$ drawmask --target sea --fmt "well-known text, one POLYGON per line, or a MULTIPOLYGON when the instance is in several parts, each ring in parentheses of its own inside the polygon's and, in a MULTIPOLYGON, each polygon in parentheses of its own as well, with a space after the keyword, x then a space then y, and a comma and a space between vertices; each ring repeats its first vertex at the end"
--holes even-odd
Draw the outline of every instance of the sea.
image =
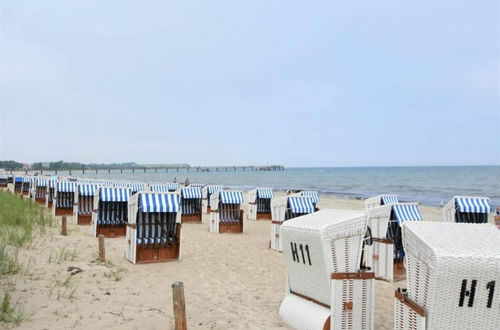
POLYGON ((87 170, 85 175, 78 171, 73 171, 73 176, 134 181, 155 182, 171 182, 176 181, 183 184, 188 177, 190 183, 214 184, 226 186, 232 188, 248 190, 258 187, 267 187, 279 190, 316 190, 322 195, 329 195, 347 198, 366 198, 380 194, 397 194, 400 200, 418 202, 428 205, 443 205, 455 195, 476 196, 485 196, 491 198, 492 206, 500 206, 500 166, 427 166, 423 167, 329 167, 307 168, 286 168, 282 171, 236 171, 232 169, 206 172, 198 172, 194 169, 177 171, 174 169, 153 171, 135 170, 135 174, 128 170, 122 173, 118 170, 106 171, 100 170, 98 174, 87 170))

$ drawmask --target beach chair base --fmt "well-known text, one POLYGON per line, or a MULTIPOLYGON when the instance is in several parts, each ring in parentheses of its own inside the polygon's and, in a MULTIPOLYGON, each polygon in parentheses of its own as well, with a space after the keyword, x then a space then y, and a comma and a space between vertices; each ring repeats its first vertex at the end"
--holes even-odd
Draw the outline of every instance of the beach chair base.
POLYGON ((109 238, 121 237, 126 235, 126 227, 125 225, 117 226, 113 226, 97 225, 96 231, 97 231, 96 237, 97 237, 102 234, 104 237, 109 238))
POLYGON ((48 202, 47 205, 49 209, 53 207, 53 202, 48 202))
POLYGON ((241 220, 238 222, 219 222, 219 233, 242 233, 243 231, 243 224, 241 220))
POLYGON ((91 223, 91 214, 82 214, 77 216, 77 224, 80 225, 90 225, 91 223))
POLYGON ((167 262, 168 261, 179 260, 179 255, 180 247, 178 243, 176 243, 168 246, 142 245, 137 245, 137 259, 136 263, 140 264, 145 263, 167 262))
POLYGON ((256 216, 256 220, 270 220, 272 219, 271 214, 271 212, 263 213, 265 212, 260 213, 258 212, 256 216))
POLYGON ((73 208, 64 208, 56 207, 55 210, 55 215, 58 216, 65 216, 63 215, 69 216, 73 215, 73 208))
POLYGON ((190 222, 197 223, 202 223, 202 215, 200 214, 188 215, 182 214, 181 217, 181 223, 186 223, 190 222))
POLYGON ((35 198, 35 201, 39 204, 44 206, 46 203, 46 199, 44 198, 35 198))
POLYGON ((394 325, 394 329, 401 330, 426 330, 426 320, 425 311, 423 308, 407 297, 405 290, 398 289, 395 293, 395 298, 394 325))
POLYGON ((29 191, 23 191, 23 193, 21 193, 25 196, 29 196, 29 191))

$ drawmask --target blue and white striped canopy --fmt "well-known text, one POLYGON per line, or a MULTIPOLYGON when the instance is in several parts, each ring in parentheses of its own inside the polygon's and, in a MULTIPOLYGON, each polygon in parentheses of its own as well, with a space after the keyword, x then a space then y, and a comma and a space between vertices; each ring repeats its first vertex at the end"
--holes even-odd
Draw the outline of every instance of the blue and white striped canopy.
POLYGON ((240 191, 221 190, 219 196, 221 203, 226 204, 242 204, 243 202, 243 193, 240 191))
POLYGON ((133 192, 134 192, 144 191, 144 184, 140 183, 131 183, 130 182, 129 187, 132 191, 133 192))
POLYGON ((154 213, 158 212, 162 213, 169 212, 179 212, 179 206, 180 194, 170 194, 148 193, 140 193, 139 199, 142 212, 149 213, 154 213))
POLYGON ((57 182, 57 191, 60 192, 74 192, 75 190, 76 184, 72 182, 69 182, 63 181, 61 182, 57 182))
POLYGON ((150 190, 153 192, 168 192, 175 191, 179 188, 179 184, 177 183, 173 183, 155 184, 151 184, 150 182, 150 190))
POLYGON ((22 181, 23 183, 30 182, 31 182, 32 178, 27 176, 23 176, 25 177, 22 177, 22 181))
POLYGON ((39 187, 47 187, 48 183, 48 178, 37 178, 36 185, 39 187))
POLYGON ((219 191, 223 190, 223 186, 219 185, 208 185, 207 188, 208 193, 211 194, 215 193, 219 191))
POLYGON ((257 188, 257 194, 258 198, 263 199, 272 199, 273 197, 273 190, 269 188, 257 188))
POLYGON ((382 205, 391 205, 399 203, 398 196, 396 195, 382 195, 381 198, 382 205))
POLYGON ((319 200, 319 195, 317 191, 302 191, 301 194, 301 196, 307 197, 311 198, 314 204, 319 203, 320 199, 319 200))
POLYGON ((79 187, 79 194, 83 196, 94 196, 98 186, 93 184, 80 184, 79 187))
POLYGON ((197 187, 193 187, 189 186, 191 187, 185 187, 181 188, 181 194, 183 199, 201 199, 202 197, 202 192, 201 188, 197 187))
POLYGON ((491 211, 491 207, 489 199, 485 198, 468 198, 456 197, 456 207, 460 212, 469 213, 488 213, 491 211))
POLYGON ((128 202, 131 193, 130 189, 126 188, 105 187, 101 187, 100 190, 100 197, 101 201, 108 202, 128 202))
POLYGON ((195 184, 190 184, 189 187, 199 188, 203 188, 204 186, 203 184, 199 184, 193 183, 195 184))
POLYGON ((129 183, 127 182, 114 182, 114 187, 123 188, 127 188, 129 187, 129 183))
POLYGON ((8 175, 0 174, 0 179, 8 179, 8 175))
POLYGON ((422 217, 419 210, 418 205, 412 204, 407 205, 405 204, 398 204, 392 206, 392 210, 395 217, 397 221, 400 225, 404 222, 407 221, 421 221, 422 217))
POLYGON ((15 177, 15 182, 18 183, 22 183, 23 182, 23 178, 21 177, 15 177))
POLYGON ((49 188, 55 188, 56 184, 57 181, 52 179, 50 181, 49 179, 48 185, 49 183, 49 188))
POLYGON ((313 213, 315 210, 313 199, 309 197, 288 197, 288 206, 290 209, 292 213, 306 214, 313 213))

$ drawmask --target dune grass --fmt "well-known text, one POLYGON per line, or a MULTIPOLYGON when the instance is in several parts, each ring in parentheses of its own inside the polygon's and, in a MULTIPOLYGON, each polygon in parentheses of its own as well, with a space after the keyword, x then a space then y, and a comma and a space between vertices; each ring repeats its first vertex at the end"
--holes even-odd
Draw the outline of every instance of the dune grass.
MULTIPOLYGON (((43 214, 38 204, 32 203, 28 200, 22 199, 15 195, 5 191, 0 191, 0 281, 3 283, 10 283, 10 277, 18 273, 22 267, 18 259, 19 248, 28 246, 38 233, 44 233, 47 226, 51 225, 51 217, 43 214)), ((23 305, 18 301, 12 302, 10 291, 14 289, 2 290, 3 297, 0 298, 0 323, 13 323, 18 324, 28 317, 23 305)))

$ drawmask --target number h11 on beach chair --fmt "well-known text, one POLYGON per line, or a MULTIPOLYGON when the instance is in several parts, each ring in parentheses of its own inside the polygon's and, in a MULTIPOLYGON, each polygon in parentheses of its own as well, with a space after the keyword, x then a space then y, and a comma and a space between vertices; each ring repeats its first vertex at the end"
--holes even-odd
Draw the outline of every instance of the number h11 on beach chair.
POLYGON ((459 196, 455 196, 446 204, 443 210, 444 216, 446 222, 469 223, 489 223, 489 215, 491 211, 491 206, 490 199, 486 197, 459 196))
POLYGON ((57 184, 55 185, 53 201, 53 215, 60 216, 71 216, 74 214, 75 200, 76 187, 77 187, 76 183, 67 181, 57 181, 57 184))
POLYGON ((499 329, 500 321, 500 291, 498 287, 500 280, 500 231, 492 224, 474 224, 435 222, 410 222, 403 225, 403 241, 406 253, 407 277, 407 290, 397 290, 395 296, 395 329, 416 329, 420 330, 447 329, 499 329))
POLYGON ((181 221, 182 223, 189 222, 202 223, 202 189, 198 187, 190 187, 183 187, 180 189, 181 203, 181 214, 182 212, 181 221))
POLYGON ((273 197, 273 192, 271 188, 256 188, 248 192, 248 220, 272 220, 271 209, 271 201, 273 197))
POLYGON ((277 251, 282 251, 281 225, 286 221, 303 215, 315 212, 315 206, 312 199, 309 197, 305 197, 295 195, 272 199, 271 204, 272 217, 271 228, 271 233, 270 248, 277 251))
POLYGON ((207 185, 202 188, 202 209, 203 213, 207 213, 206 214, 211 212, 211 196, 221 190, 223 190, 223 186, 219 185, 207 185))
POLYGON ((210 232, 223 233, 243 233, 243 210, 240 208, 243 203, 243 191, 227 190, 221 190, 212 194, 210 198, 211 211, 210 214, 210 232))
POLYGON ((374 329, 374 273, 360 271, 362 247, 367 227, 367 217, 365 212, 357 211, 324 209, 314 213, 302 216, 286 221, 281 227, 283 242, 283 253, 287 269, 287 293, 280 307, 279 313, 284 322, 295 329, 374 329))
POLYGON ((96 237, 102 233, 105 237, 114 237, 125 236, 126 232, 126 224, 128 220, 128 209, 127 204, 129 200, 131 192, 129 188, 100 187, 97 195, 94 199, 94 208, 92 214, 92 234, 96 237))
POLYGON ((180 259, 181 226, 180 197, 179 193, 165 193, 139 192, 131 196, 128 205, 130 215, 128 220, 126 237, 127 243, 125 254, 125 258, 133 263, 145 263, 160 262, 180 259))
POLYGON ((92 217, 92 212, 94 205, 94 199, 98 189, 98 186, 95 184, 81 183, 78 185, 75 209, 74 212, 74 223, 81 225, 90 225, 92 217))

